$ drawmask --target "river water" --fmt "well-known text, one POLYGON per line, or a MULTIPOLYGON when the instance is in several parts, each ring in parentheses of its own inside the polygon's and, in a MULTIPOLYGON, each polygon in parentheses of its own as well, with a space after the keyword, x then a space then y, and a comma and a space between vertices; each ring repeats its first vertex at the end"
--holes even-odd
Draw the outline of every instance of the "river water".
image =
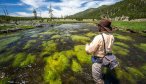
MULTIPOLYGON (((0 83, 5 84, 9 83, 28 84, 46 84, 44 83, 51 84, 61 84, 59 83, 68 84, 94 84, 91 74, 91 66, 90 57, 86 57, 88 58, 86 59, 80 55, 85 54, 83 49, 85 44, 90 42, 97 33, 96 31, 97 31, 96 27, 90 24, 80 23, 76 23, 74 24, 65 24, 50 26, 49 24, 42 28, 38 28, 21 31, 14 33, 0 35, 0 83), (71 55, 71 57, 67 56, 66 60, 59 55, 56 59, 56 53, 60 53, 61 52, 69 52, 69 53, 73 52, 73 54, 68 54, 66 55, 71 55), (79 47, 79 50, 76 51, 76 47, 79 47), (52 72, 52 70, 54 70, 57 72, 52 72), (83 52, 83 53, 79 54, 81 52, 83 52), (49 73, 46 71, 50 71, 49 73), (67 63, 68 65, 65 64, 67 63), (61 68, 64 67, 63 69, 61 68)), ((143 81, 145 78, 146 62, 145 51, 146 50, 138 46, 146 46, 145 44, 146 42, 146 38, 135 34, 131 34, 119 31, 113 34, 115 35, 116 39, 116 46, 114 49, 115 54, 117 55, 119 60, 122 67, 119 71, 119 75, 117 77, 121 83, 139 83, 143 84, 146 83, 146 81, 143 81), (131 55, 135 55, 135 57, 130 57, 131 55), (133 44, 130 43, 132 42, 133 44), (137 75, 132 75, 135 74, 137 75)), ((106 83, 109 84, 111 83, 106 83)))

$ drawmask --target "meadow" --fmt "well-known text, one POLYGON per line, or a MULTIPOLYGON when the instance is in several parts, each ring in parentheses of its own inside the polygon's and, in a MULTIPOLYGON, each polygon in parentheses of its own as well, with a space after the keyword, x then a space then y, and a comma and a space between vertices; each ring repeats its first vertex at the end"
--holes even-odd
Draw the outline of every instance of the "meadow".
POLYGON ((146 30, 146 22, 144 21, 139 22, 137 21, 113 21, 112 25, 116 27, 121 28, 127 30, 125 29, 130 29, 136 32, 140 32, 146 30))

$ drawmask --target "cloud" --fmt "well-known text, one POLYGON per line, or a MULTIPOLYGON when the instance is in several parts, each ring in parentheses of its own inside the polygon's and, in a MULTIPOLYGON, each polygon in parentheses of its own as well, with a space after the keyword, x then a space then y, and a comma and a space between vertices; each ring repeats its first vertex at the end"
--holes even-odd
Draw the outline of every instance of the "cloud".
POLYGON ((9 15, 14 16, 25 17, 23 16, 27 17, 30 17, 34 15, 32 13, 22 12, 16 12, 9 15))
MULTIPOLYGON (((89 8, 96 8, 103 5, 108 5, 113 4, 119 1, 122 1, 120 0, 60 0, 60 2, 55 2, 47 0, 48 1, 44 0, 21 0, 22 4, 29 5, 29 8, 25 8, 29 11, 32 11, 34 7, 38 12, 41 11, 42 17, 49 17, 48 10, 49 6, 50 8, 50 4, 52 5, 53 13, 54 17, 59 17, 63 16, 72 15, 79 12, 83 11, 89 8)), ((19 16, 24 16, 22 15, 26 16, 30 15, 30 13, 24 12, 18 12, 15 14, 21 15, 19 16)))

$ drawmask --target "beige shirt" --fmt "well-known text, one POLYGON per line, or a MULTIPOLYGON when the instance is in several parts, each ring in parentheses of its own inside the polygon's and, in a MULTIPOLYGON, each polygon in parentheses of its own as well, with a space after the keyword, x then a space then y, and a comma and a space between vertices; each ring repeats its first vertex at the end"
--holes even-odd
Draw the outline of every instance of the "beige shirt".
MULTIPOLYGON (((105 55, 104 50, 104 44, 103 39, 101 34, 100 34, 96 36, 90 44, 86 44, 85 50, 87 51, 85 52, 92 53, 96 56, 101 57, 103 57, 105 55)), ((104 37, 105 40, 106 52, 112 52, 112 48, 114 40, 114 36, 110 33, 103 32, 105 33, 102 33, 104 37)))

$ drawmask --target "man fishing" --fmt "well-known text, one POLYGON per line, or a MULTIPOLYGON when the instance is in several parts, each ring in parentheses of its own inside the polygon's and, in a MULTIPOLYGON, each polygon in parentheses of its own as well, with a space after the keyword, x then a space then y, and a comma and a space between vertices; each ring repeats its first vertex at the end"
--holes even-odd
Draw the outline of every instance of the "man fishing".
POLYGON ((104 81, 102 79, 102 69, 103 65, 107 63, 108 67, 110 64, 110 68, 112 69, 116 67, 117 65, 116 60, 115 62, 115 57, 116 56, 112 55, 112 48, 114 40, 114 35, 113 37, 112 32, 111 21, 109 20, 104 19, 100 21, 97 25, 97 26, 99 30, 100 34, 96 36, 95 37, 91 43, 90 44, 86 44, 86 45, 85 49, 87 53, 93 54, 92 59, 93 64, 92 65, 92 76, 94 80, 96 83, 97 84, 104 84, 104 81))

